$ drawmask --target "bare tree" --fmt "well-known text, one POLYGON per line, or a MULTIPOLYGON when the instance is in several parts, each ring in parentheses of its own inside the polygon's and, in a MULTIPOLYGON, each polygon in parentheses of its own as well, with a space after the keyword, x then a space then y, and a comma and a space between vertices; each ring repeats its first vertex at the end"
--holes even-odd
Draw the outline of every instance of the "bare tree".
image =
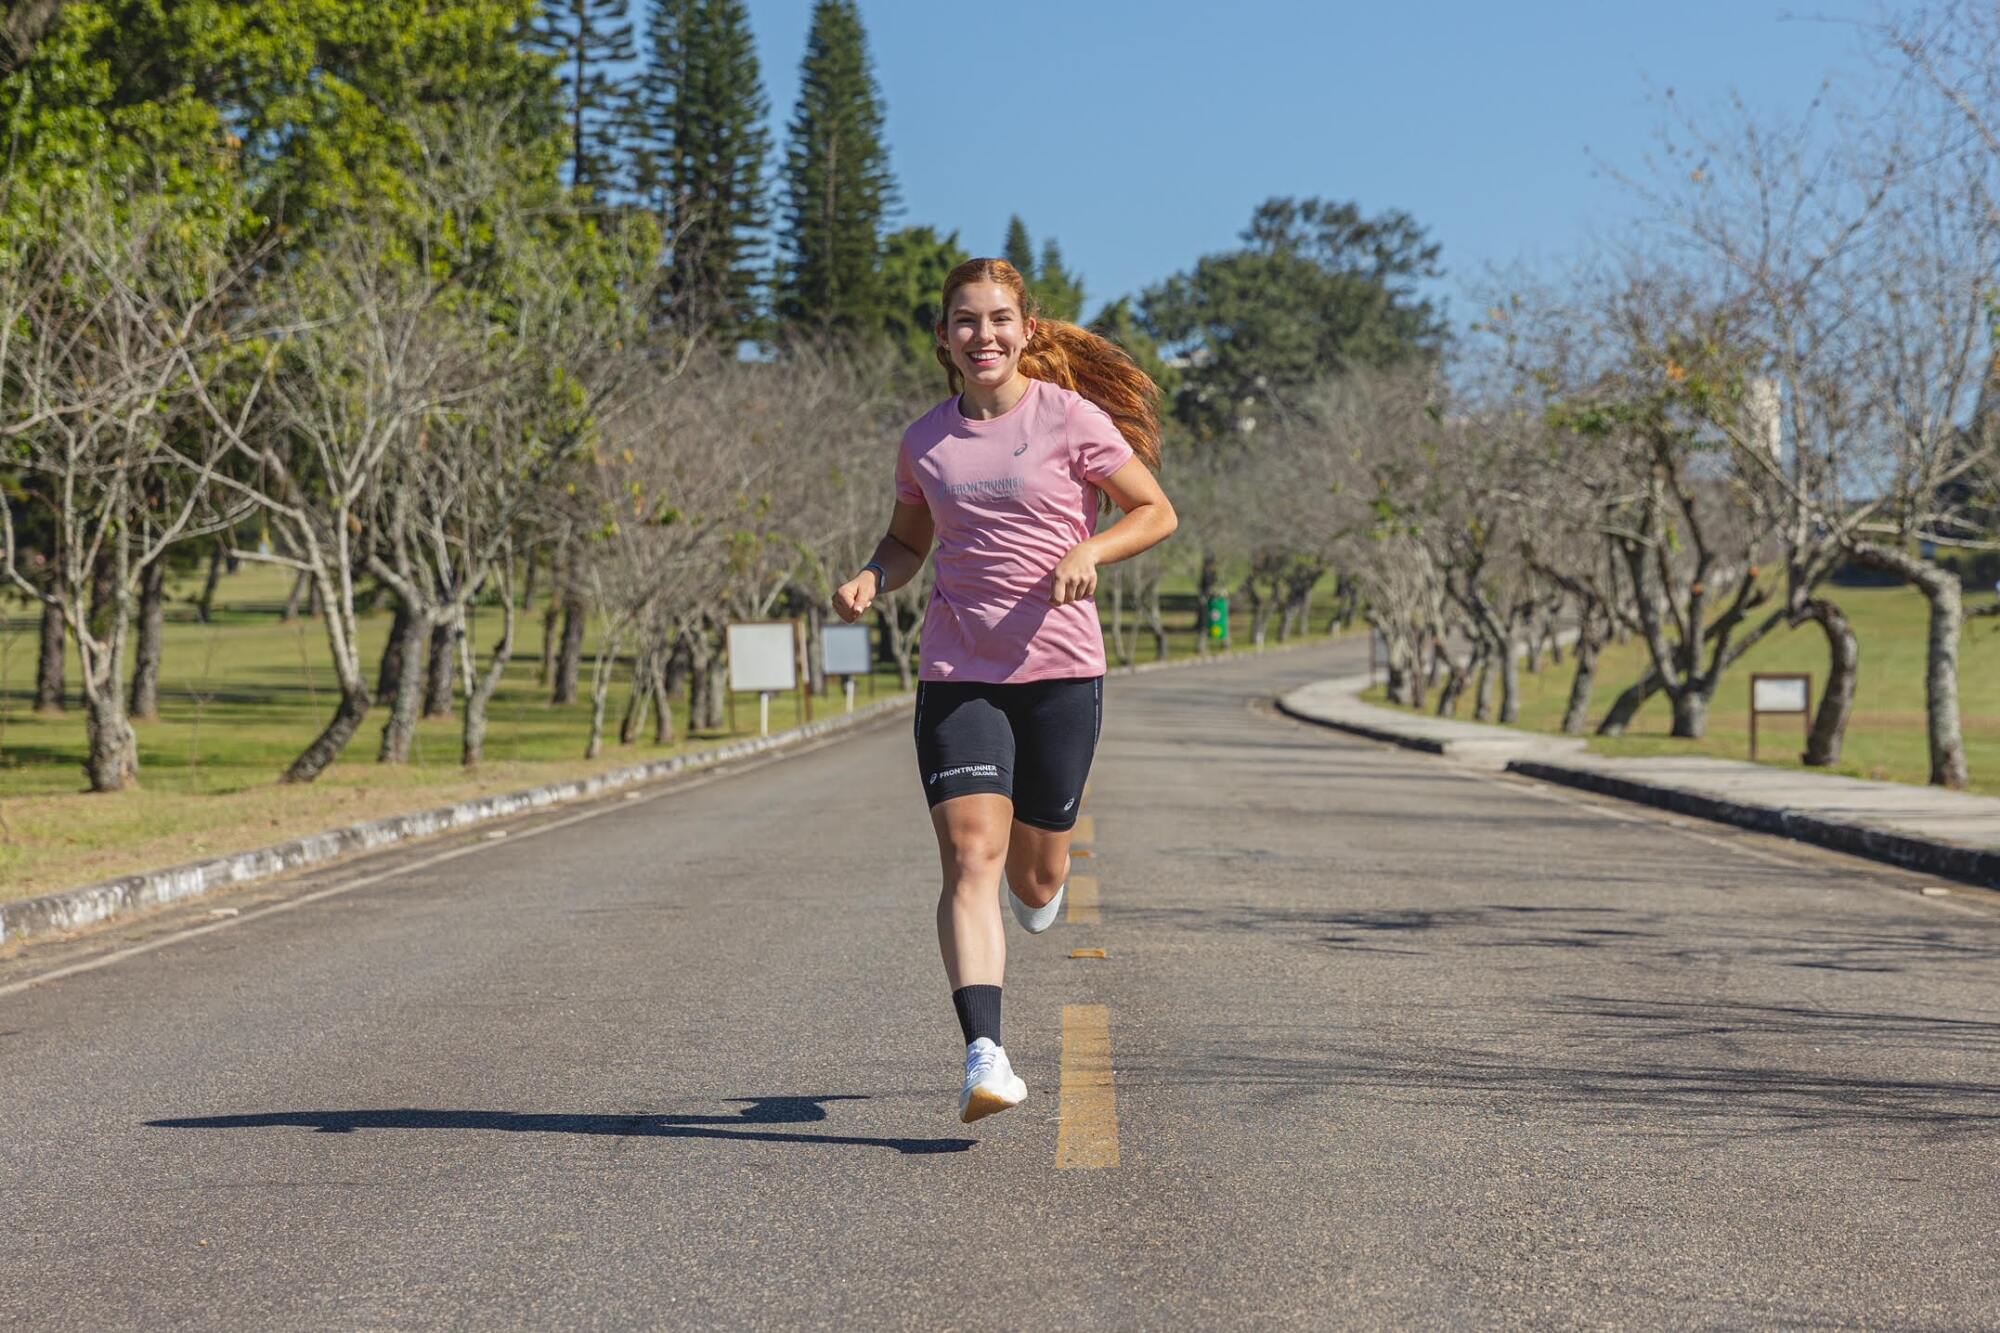
MULTIPOLYGON (((0 554, 7 577, 39 604, 57 610, 77 646, 87 715, 87 774, 92 791, 117 791, 137 782, 140 755, 129 718, 125 673, 133 604, 145 575, 175 542, 228 525, 235 515, 211 511, 204 467, 221 451, 216 439, 190 430, 191 399, 205 390, 231 331, 225 327, 224 302, 246 273, 246 263, 231 261, 219 236, 163 199, 94 196, 69 213, 65 225, 24 243, 19 260, 0 271, 0 377, 9 407, 0 434, 14 442, 17 465, 40 482, 28 492, 45 500, 54 549, 46 579, 28 579, 17 559, 12 495, 0 500, 0 554)), ((260 382, 254 375, 242 393, 253 402, 260 382)))

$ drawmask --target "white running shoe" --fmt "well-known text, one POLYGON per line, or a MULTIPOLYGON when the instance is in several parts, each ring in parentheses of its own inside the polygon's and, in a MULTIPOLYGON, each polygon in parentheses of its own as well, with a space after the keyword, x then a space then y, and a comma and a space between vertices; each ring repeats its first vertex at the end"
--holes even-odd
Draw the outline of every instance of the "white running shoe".
POLYGON ((966 1072, 959 1103, 961 1122, 970 1123, 1018 1105, 1028 1094, 1024 1082, 1013 1072, 1004 1049, 983 1036, 967 1046, 966 1072))
POLYGON ((1053 925, 1060 913, 1067 887, 1066 880, 1049 902, 1038 908, 1029 906, 1008 887, 1006 893, 1014 915, 1022 927, 1031 934, 1043 933, 1053 925))

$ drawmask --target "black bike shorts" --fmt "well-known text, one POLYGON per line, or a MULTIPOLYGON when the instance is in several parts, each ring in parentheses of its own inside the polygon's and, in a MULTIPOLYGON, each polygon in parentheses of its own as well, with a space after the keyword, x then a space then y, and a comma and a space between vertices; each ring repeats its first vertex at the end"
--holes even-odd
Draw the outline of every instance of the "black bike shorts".
POLYGON ((929 806, 968 794, 993 793, 1012 799, 1015 820, 1056 833, 1073 828, 1101 727, 1102 676, 1008 684, 942 681, 920 682, 916 702, 915 735, 920 774, 929 806))

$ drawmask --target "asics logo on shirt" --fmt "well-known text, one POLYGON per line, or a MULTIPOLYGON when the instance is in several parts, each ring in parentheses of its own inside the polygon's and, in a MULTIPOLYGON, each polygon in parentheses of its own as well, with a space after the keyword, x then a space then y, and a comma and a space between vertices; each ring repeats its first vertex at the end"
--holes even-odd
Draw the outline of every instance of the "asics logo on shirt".
POLYGON ((1029 444, 1025 441, 1013 451, 1013 457, 1019 457, 1025 452, 1029 444))

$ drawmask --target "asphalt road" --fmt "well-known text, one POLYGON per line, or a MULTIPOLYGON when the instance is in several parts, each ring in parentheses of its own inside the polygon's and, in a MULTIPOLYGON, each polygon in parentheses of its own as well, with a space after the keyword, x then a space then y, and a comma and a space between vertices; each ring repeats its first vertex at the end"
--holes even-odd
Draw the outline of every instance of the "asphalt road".
POLYGON ((1353 646, 1113 681, 1087 810, 1101 915, 1031 939, 1011 929, 1006 1044, 1031 1093, 1023 1108, 967 1128, 954 1117, 960 1048, 931 934, 936 865, 904 720, 788 759, 344 866, 0 964, 0 1325, 39 1329, 536 1327, 1056 1327, 1789 1326, 2000 1327, 2000 897, 1968 890, 1926 899, 1910 876, 1813 850, 1468 771, 1273 717, 1259 702, 1288 686, 1353 668, 1353 646))

